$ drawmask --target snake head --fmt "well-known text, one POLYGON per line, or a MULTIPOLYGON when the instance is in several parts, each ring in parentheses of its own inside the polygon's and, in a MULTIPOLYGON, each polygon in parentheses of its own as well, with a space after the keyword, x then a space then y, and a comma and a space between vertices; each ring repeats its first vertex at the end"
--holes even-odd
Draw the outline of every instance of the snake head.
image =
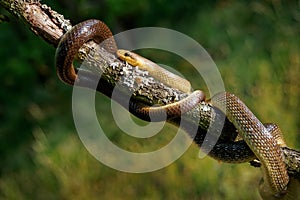
POLYGON ((128 63, 133 66, 137 66, 138 64, 137 57, 136 59, 136 54, 127 50, 119 49, 118 48, 117 53, 118 58, 122 60, 127 62, 128 63))

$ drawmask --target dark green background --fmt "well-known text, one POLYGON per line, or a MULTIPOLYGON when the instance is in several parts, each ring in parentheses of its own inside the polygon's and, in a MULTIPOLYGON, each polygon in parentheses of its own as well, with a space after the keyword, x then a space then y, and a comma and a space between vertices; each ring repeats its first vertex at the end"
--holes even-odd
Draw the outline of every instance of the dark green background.
MULTIPOLYGON (((155 172, 144 174, 130 174, 117 171, 102 165, 87 152, 78 137, 73 122, 71 105, 72 87, 63 84, 56 75, 54 64, 55 48, 36 36, 21 22, 10 16, 11 22, 0 24, 0 147, 1 164, 0 169, 0 198, 7 199, 259 199, 257 188, 261 175, 260 171, 246 164, 223 164, 209 158, 198 159, 199 148, 193 144, 182 157, 170 166, 155 172)), ((158 0, 146 1, 114 0, 98 1, 94 0, 68 1, 49 1, 42 1, 70 19, 73 24, 91 18, 97 18, 107 23, 114 33, 133 28, 148 26, 155 26, 173 29, 188 35, 200 43, 214 59, 222 75, 227 90, 239 96, 263 122, 275 122, 280 126, 289 146, 296 149, 300 147, 299 137, 300 123, 299 113, 300 31, 300 3, 296 1, 228 1, 206 1, 158 0)), ((101 95, 97 95, 98 113, 109 137, 120 146, 128 146, 127 139, 114 123, 110 111, 110 101, 101 95)), ((169 125, 160 136, 149 143, 145 142, 130 144, 129 150, 141 151, 150 147, 157 148, 157 143, 168 143, 177 129, 169 125)), ((196 89, 203 87, 187 66, 174 63, 174 67, 181 71, 193 84, 196 89)), ((1 7, 0 13, 7 14, 1 7)))

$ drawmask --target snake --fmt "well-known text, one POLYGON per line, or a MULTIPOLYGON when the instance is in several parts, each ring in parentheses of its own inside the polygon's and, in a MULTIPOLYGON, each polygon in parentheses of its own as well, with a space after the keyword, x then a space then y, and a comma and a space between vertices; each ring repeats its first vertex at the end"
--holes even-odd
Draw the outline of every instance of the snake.
MULTIPOLYGON (((189 94, 187 97, 177 102, 161 106, 153 107, 130 101, 129 105, 129 109, 133 110, 141 119, 148 120, 153 116, 159 121, 162 113, 166 113, 167 118, 177 117, 184 113, 192 109, 201 102, 205 100, 205 95, 200 89, 193 92, 190 91, 190 83, 186 80, 166 70, 136 54, 126 50, 118 50, 117 46, 113 38, 110 29, 100 20, 91 19, 80 23, 76 25, 70 30, 62 36, 58 45, 56 52, 55 61, 58 77, 64 82, 70 85, 74 85, 75 81, 80 81, 80 76, 77 76, 77 71, 73 65, 73 62, 80 47, 88 41, 93 40, 97 43, 102 44, 104 49, 117 56, 122 60, 137 66, 141 69, 147 71, 153 76, 163 83, 189 94), (163 76, 156 75, 163 73, 163 76)), ((262 166, 263 177, 260 191, 265 194, 272 196, 279 196, 285 192, 289 179, 280 149, 280 146, 272 135, 272 131, 270 131, 261 123, 244 103, 236 96, 228 92, 225 92, 214 95, 212 98, 213 106, 215 106, 225 113, 227 117, 234 125, 243 139, 261 162, 262 166)), ((232 159, 238 160, 239 158, 232 159)))

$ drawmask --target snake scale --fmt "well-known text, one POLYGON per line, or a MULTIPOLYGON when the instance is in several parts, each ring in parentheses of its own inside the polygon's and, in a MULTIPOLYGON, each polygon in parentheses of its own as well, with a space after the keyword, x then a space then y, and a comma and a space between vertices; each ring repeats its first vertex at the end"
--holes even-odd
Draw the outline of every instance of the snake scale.
MULTIPOLYGON (((189 93, 188 97, 177 102, 162 106, 152 107, 139 104, 135 102, 130 102, 129 109, 134 110, 137 116, 148 121, 151 116, 158 121, 166 119, 159 117, 165 113, 167 118, 177 117, 186 112, 194 108, 196 105, 205 100, 205 96, 202 91, 198 90, 190 92, 191 85, 188 81, 161 68, 154 63, 138 55, 125 50, 118 50, 112 34, 109 28, 102 21, 91 19, 75 25, 70 31, 63 35, 58 45, 56 52, 56 62, 57 74, 62 81, 68 84, 73 85, 76 81, 80 81, 80 77, 77 77, 76 70, 73 65, 73 61, 80 47, 89 40, 93 40, 97 43, 101 44, 107 51, 118 56, 122 60, 129 62, 131 64, 149 72, 149 74, 163 83, 184 92, 189 93)), ((285 192, 289 179, 280 149, 280 142, 277 142, 271 131, 266 128, 254 115, 239 98, 227 92, 216 94, 212 99, 213 105, 222 110, 237 129, 244 140, 262 164, 263 180, 260 191, 266 195, 275 196, 279 196, 285 192)), ((234 156, 231 160, 239 161, 239 157, 234 156)), ((231 162, 230 158, 226 161, 231 162)), ((218 154, 212 157, 218 157, 218 154)))

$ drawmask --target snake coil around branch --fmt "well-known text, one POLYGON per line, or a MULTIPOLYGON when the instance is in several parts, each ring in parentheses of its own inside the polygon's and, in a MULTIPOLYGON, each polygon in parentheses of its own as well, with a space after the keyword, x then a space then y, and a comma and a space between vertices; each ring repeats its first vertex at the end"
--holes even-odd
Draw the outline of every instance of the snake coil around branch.
MULTIPOLYGON (((134 99, 129 102, 129 111, 142 119, 149 121, 150 115, 154 113, 159 122, 160 113, 166 112, 168 121, 176 124, 176 118, 180 118, 183 113, 196 111, 199 116, 206 116, 206 113, 202 113, 198 109, 203 102, 207 102, 211 106, 216 107, 226 114, 227 117, 250 148, 256 158, 258 158, 262 166, 263 176, 263 182, 261 185, 261 190, 262 196, 279 197, 285 194, 289 178, 281 149, 282 139, 278 140, 277 136, 282 134, 278 134, 273 130, 267 129, 254 115, 239 98, 227 92, 215 95, 211 100, 205 100, 205 94, 201 91, 192 92, 188 91, 183 91, 190 93, 187 97, 176 102, 152 108, 148 105, 139 103, 134 99)), ((133 61, 128 59, 129 52, 118 51, 117 46, 108 27, 102 22, 98 20, 88 20, 75 26, 63 36, 58 46, 56 54, 56 63, 58 75, 62 81, 68 84, 73 85, 75 81, 79 82, 88 80, 93 81, 92 76, 78 77, 77 72, 73 65, 74 58, 81 46, 88 41, 93 40, 97 43, 102 43, 104 49, 113 54, 118 54, 120 59, 129 63, 133 61)), ((215 149, 212 150, 209 155, 219 160, 223 160, 227 162, 241 162, 253 160, 253 154, 246 152, 228 152, 228 147, 230 143, 226 143, 223 149, 217 144, 215 149), (242 158, 238 157, 243 154, 242 158)), ((129 56, 130 59, 136 59, 137 66, 144 70, 149 71, 150 75, 169 86, 182 90, 173 81, 174 76, 171 72, 162 78, 155 75, 156 70, 161 72, 162 70, 152 62, 144 62, 146 59, 133 54, 135 56, 129 56), (143 60, 140 63, 139 59, 143 60)), ((245 145, 244 143, 240 143, 233 140, 231 142, 235 145, 245 145)), ((187 89, 189 82, 185 80, 188 84, 184 85, 187 89)), ((102 91, 100 85, 97 90, 102 91)), ((235 148, 241 150, 240 146, 235 148)))

